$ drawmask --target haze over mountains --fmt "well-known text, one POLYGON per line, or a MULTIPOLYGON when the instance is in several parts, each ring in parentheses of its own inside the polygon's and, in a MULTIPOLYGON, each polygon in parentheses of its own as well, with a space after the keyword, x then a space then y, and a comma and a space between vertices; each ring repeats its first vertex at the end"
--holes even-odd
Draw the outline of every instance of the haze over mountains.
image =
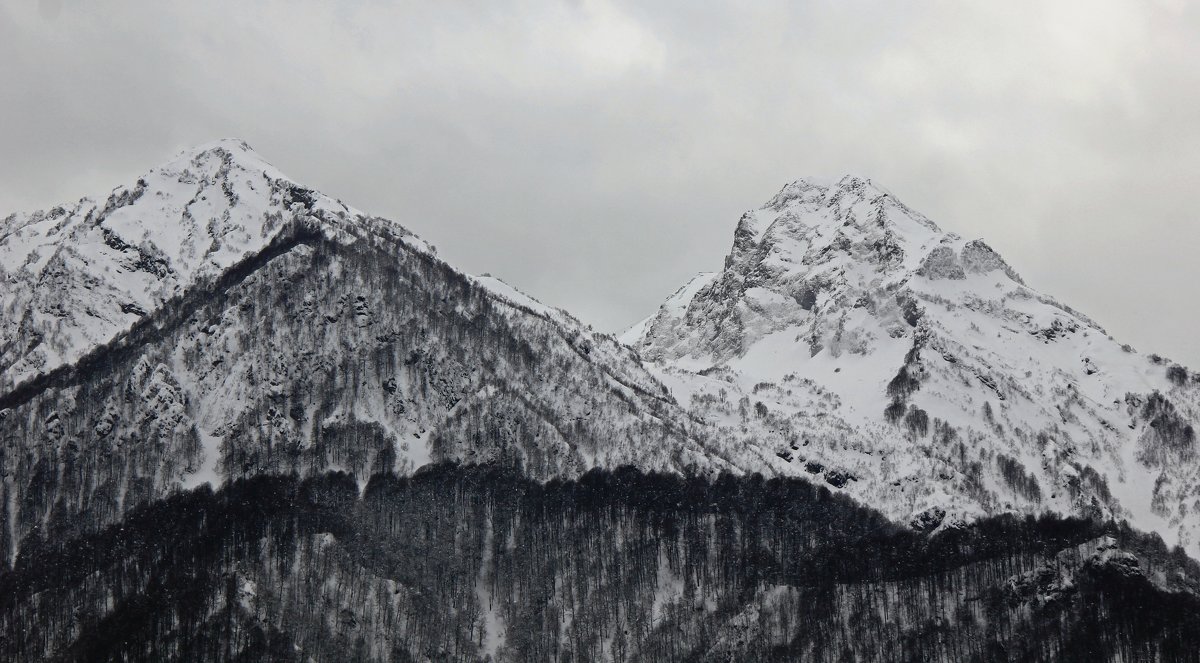
POLYGON ((691 652, 702 658, 770 651, 786 660, 850 651, 870 655, 993 656, 983 643, 995 641, 1017 661, 1065 651, 1057 640, 1034 652, 1012 644, 1040 629, 1037 610, 1051 609, 1073 638, 1109 623, 1125 648, 1159 656, 1186 642, 1188 611, 1143 629, 1122 612, 1109 573, 1156 600, 1193 601, 1197 576, 1183 552, 1200 553, 1200 474, 1193 423, 1200 411, 1200 380, 1185 368, 1124 346, 1087 317, 1033 289, 986 243, 945 232, 877 185, 860 177, 796 181, 738 221, 724 267, 694 278, 618 341, 489 277, 468 276, 439 259, 432 247, 395 222, 370 216, 287 178, 241 142, 227 139, 189 151, 108 196, 6 218, 0 225, 0 496, 0 560, 12 598, 4 607, 5 645, 25 658, 149 657, 288 656, 303 651, 335 658, 343 638, 363 658, 402 660, 550 657, 608 660, 691 652), (817 569, 828 582, 860 583, 855 611, 907 605, 911 616, 856 639, 845 636, 846 611, 808 631, 795 611, 817 569), (990 613, 967 599, 1028 576, 1030 585, 990 613), (917 634, 952 615, 963 650, 917 634), (180 530, 157 537, 145 518, 179 509, 180 530), (107 640, 101 625, 119 615, 141 638, 107 640), (911 606, 932 582, 957 608, 911 606), (413 614, 446 610, 469 597, 475 605, 443 623, 413 614), (429 553, 455 559, 445 568, 399 571, 429 553), (304 589, 295 583, 321 584, 333 564, 349 588, 304 589), (1084 587, 1114 602, 1109 612, 1087 613, 1084 587), (1010 518, 1047 513, 1087 519, 1074 524, 1010 518), (120 546, 136 549, 138 569, 122 576, 120 546), (180 560, 169 549, 185 542, 211 552, 180 560), (160 597, 158 609, 118 599, 141 593, 160 597), (175 590, 154 584, 154 571, 181 575, 175 590), (331 602, 332 617, 304 602, 311 592, 331 602), (573 632, 569 628, 597 601, 606 606, 573 632), (89 570, 56 581, 54 564, 89 570), (560 612, 529 612, 531 595, 560 612), (86 620, 68 616, 79 603, 90 606, 86 620), (576 518, 597 530, 575 534, 576 518))

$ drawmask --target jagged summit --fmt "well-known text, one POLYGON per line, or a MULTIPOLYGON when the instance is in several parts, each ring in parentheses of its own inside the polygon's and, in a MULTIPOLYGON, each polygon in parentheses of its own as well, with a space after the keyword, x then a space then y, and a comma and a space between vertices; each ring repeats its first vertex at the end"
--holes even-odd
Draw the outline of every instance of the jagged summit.
POLYGON ((834 312, 855 309, 882 292, 915 286, 911 281, 967 280, 972 288, 1005 287, 999 281, 1022 283, 1015 271, 982 240, 966 241, 954 234, 941 231, 932 221, 904 205, 898 198, 864 179, 848 175, 828 185, 802 179, 787 185, 762 207, 745 213, 737 223, 732 246, 723 271, 699 276, 670 297, 658 314, 624 335, 624 341, 638 345, 654 357, 668 355, 701 358, 709 354, 720 360, 745 351, 748 336, 755 337, 834 312), (676 333, 676 324, 703 317, 719 319, 724 323, 690 341, 676 333), (661 342, 649 341, 656 334, 661 342))
POLYGON ((1101 514, 1125 518, 1196 551, 1200 532, 1200 472, 1191 425, 1200 414, 1200 396, 1190 372, 1155 355, 1143 356, 1117 342, 1089 318, 1028 286, 1004 259, 982 240, 967 240, 946 231, 867 179, 847 175, 832 183, 804 179, 787 185, 764 205, 741 216, 723 269, 696 277, 666 300, 657 312, 622 335, 692 411, 728 435, 771 450, 774 470, 815 473, 895 517, 924 527, 1006 510, 1101 514))
POLYGON ((780 212, 787 210, 802 216, 808 207, 807 222, 812 223, 848 223, 864 229, 871 224, 886 227, 893 218, 887 214, 889 210, 898 209, 901 217, 908 217, 926 230, 936 233, 942 232, 933 222, 903 205, 892 193, 868 178, 853 174, 847 174, 837 178, 806 177, 787 184, 760 209, 780 212), (834 214, 811 214, 815 209, 823 206, 834 208, 834 214), (867 203, 875 214, 861 214, 865 210, 851 208, 867 203))
POLYGON ((217 139, 189 147, 179 151, 171 160, 157 167, 152 168, 150 172, 162 170, 178 170, 209 157, 214 157, 222 160, 230 159, 251 170, 259 169, 273 171, 280 178, 287 179, 250 146, 245 140, 234 137, 226 137, 217 139))
POLYGON ((887 191, 874 183, 872 179, 855 173, 846 173, 839 176, 806 176, 785 184, 782 188, 765 206, 781 206, 790 201, 809 195, 822 196, 840 191, 861 192, 871 192, 866 195, 890 195, 887 191))
POLYGON ((235 154, 240 154, 265 162, 259 154, 243 139, 236 137, 223 137, 186 148, 180 151, 178 157, 190 160, 201 154, 222 150, 235 154))

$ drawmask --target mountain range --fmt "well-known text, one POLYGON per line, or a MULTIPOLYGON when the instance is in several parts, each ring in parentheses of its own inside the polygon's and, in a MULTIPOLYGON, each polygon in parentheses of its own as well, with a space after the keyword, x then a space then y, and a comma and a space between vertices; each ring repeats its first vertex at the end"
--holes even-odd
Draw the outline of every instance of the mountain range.
POLYGON ((1193 653, 1200 597, 1200 469, 1192 423, 1200 413, 1200 376, 1166 359, 1122 345, 1088 317, 1032 288, 988 244, 948 233, 867 178, 795 181, 738 221, 724 266, 686 282, 655 313, 615 338, 490 276, 471 276, 440 260, 434 248, 396 222, 366 214, 287 178, 239 140, 223 140, 188 151, 108 195, 0 221, 0 595, 0 648, 16 660, 678 660, 868 660, 1170 660, 1193 653))

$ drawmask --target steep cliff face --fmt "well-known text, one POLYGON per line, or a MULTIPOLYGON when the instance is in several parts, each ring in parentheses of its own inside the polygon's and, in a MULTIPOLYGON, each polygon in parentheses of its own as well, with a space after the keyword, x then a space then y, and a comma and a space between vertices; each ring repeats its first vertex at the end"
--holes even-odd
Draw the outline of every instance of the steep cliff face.
POLYGON ((646 468, 709 471, 732 468, 737 454, 725 454, 694 425, 629 349, 491 279, 466 276, 437 259, 429 247, 393 222, 371 218, 265 170, 243 145, 222 143, 144 177, 137 186, 114 194, 116 211, 70 215, 57 232, 17 221, 3 247, 41 232, 60 259, 57 269, 29 261, 5 282, 4 301, 29 328, 42 336, 39 344, 13 345, 0 402, 0 504, 0 560, 9 566, 29 535, 64 536, 117 519, 130 508, 184 488, 265 473, 300 473, 342 468, 365 480, 373 471, 409 471, 436 460, 519 463, 534 477, 574 476, 587 469, 633 463, 646 468), (163 250, 173 218, 161 210, 192 209, 181 217, 195 245, 195 227, 228 228, 170 197, 166 179, 200 183, 199 201, 221 195, 220 219, 238 219, 238 249, 211 249, 203 260, 183 249, 163 250), (135 241, 125 224, 145 229, 140 243, 165 257, 163 274, 152 276, 115 266, 130 253, 103 238, 118 217, 124 244, 135 241), (116 294, 138 299, 137 321, 113 316, 110 326, 87 327, 88 311, 117 310, 116 294), (46 327, 44 303, 52 295, 72 298, 72 315, 46 327), (59 287, 49 271, 75 284, 92 277, 95 287, 59 287))
POLYGON ((1010 266, 986 244, 947 233, 868 180, 848 176, 836 182, 797 181, 740 220, 723 270, 699 276, 668 299, 660 310, 621 337, 641 354, 683 404, 721 431, 719 435, 768 451, 773 472, 808 472, 901 520, 922 528, 1002 512, 1057 511, 1127 519, 1195 552, 1200 551, 1200 470, 1192 425, 1200 411, 1196 375, 1155 355, 1143 355, 1113 340, 1094 321, 1027 286, 1010 266))
POLYGON ((1196 660, 1200 610, 1193 591, 1200 579, 1200 567, 1129 531, 1080 521, 995 519, 929 538, 890 525, 879 516, 800 479, 767 481, 725 476, 713 481, 627 471, 587 473, 581 480, 540 484, 510 472, 440 466, 409 478, 377 474, 360 498, 354 479, 341 473, 306 479, 260 477, 234 483, 216 495, 205 489, 136 510, 120 529, 26 553, 14 572, 0 577, 0 647, 8 660, 561 661, 777 660, 1088 661, 1196 660))

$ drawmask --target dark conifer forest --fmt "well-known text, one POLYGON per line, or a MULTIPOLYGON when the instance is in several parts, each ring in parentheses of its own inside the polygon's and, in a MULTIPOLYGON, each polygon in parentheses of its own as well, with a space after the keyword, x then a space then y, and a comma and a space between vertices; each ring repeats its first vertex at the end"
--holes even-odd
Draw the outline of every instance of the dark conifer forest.
POLYGON ((575 481, 535 482, 506 467, 438 464, 407 477, 375 473, 361 492, 355 477, 338 471, 308 477, 262 476, 236 481, 215 493, 206 486, 137 508, 122 522, 80 537, 27 540, 13 569, 0 574, 0 652, 11 661, 552 661, 881 660, 904 661, 1180 661, 1200 659, 1200 566, 1161 542, 1117 524, 1056 517, 995 517, 928 536, 892 525, 877 513, 803 479, 721 476, 711 480, 622 469, 590 471, 575 481))

